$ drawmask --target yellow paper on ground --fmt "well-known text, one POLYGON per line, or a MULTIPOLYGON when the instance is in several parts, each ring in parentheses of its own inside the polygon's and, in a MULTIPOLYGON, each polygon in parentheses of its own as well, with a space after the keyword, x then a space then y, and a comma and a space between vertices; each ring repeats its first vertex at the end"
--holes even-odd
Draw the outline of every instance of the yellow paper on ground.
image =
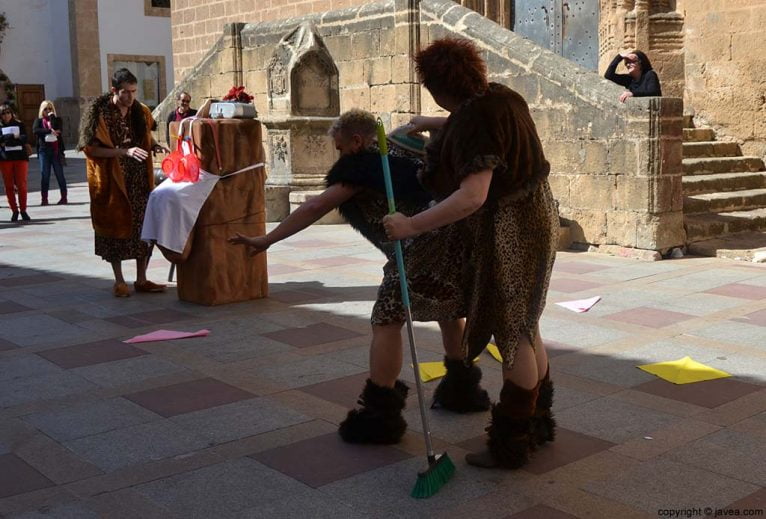
POLYGON ((688 356, 677 360, 662 362, 637 366, 638 368, 675 384, 685 384, 703 381, 730 377, 730 374, 695 361, 688 356))
POLYGON ((420 377, 423 382, 426 382, 443 377, 446 373, 446 369, 442 360, 437 362, 419 362, 419 371, 420 377))
POLYGON ((501 363, 503 362, 503 360, 498 348, 495 344, 491 343, 490 342, 487 346, 487 350, 494 359, 501 363))

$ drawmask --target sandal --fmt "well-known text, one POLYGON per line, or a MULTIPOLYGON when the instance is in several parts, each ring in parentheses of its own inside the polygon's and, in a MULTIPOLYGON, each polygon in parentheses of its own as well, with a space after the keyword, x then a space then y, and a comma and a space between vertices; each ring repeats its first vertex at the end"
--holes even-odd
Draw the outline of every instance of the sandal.
POLYGON ((135 282, 134 287, 136 292, 149 293, 157 293, 164 292, 166 288, 166 285, 158 284, 152 282, 148 280, 141 282, 135 282))
POLYGON ((124 282, 116 282, 113 287, 113 295, 120 298, 129 297, 131 294, 128 285, 124 282))

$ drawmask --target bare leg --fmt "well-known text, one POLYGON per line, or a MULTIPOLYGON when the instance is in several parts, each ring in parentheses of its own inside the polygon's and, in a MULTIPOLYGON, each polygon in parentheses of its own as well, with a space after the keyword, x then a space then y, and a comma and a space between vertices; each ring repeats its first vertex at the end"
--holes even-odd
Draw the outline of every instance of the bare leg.
POLYGON ((520 387, 527 389, 533 389, 544 375, 544 373, 538 375, 538 366, 536 356, 528 338, 523 335, 519 341, 518 347, 516 352, 513 366, 509 369, 503 366, 503 377, 504 381, 510 381, 520 387))
POLYGON ((114 262, 110 262, 113 270, 115 281, 117 283, 125 283, 124 277, 123 275, 121 261, 116 261, 114 262))
POLYGON ((462 341, 465 325, 465 319, 458 319, 453 321, 440 321, 438 322, 442 335, 442 339, 446 357, 453 360, 463 360, 464 354, 462 345, 462 341))
POLYGON ((142 283, 147 280, 146 275, 147 268, 148 264, 148 257, 143 258, 136 258, 136 279, 138 283, 142 283))
POLYGON ((374 384, 379 386, 393 388, 402 368, 402 342, 401 331, 403 323, 384 325, 372 325, 373 336, 370 351, 370 378, 374 384))
POLYGON ((548 363, 549 361, 546 349, 543 342, 540 332, 539 325, 537 327, 535 342, 535 356, 538 376, 538 380, 542 380, 546 376, 548 368, 548 363))

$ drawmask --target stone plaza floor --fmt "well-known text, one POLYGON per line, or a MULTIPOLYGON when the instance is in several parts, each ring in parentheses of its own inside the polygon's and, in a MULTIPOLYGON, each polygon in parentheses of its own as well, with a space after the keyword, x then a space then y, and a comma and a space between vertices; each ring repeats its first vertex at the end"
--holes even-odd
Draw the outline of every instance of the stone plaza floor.
MULTIPOLYGON (((93 255, 93 240, 81 159, 72 158, 69 167, 71 205, 39 207, 39 194, 30 194, 32 222, 13 225, 3 197, 0 230, 0 516, 31 518, 223 518, 340 517, 605 518, 706 517, 706 508, 766 514, 766 266, 712 258, 685 258, 651 263, 587 253, 560 252, 541 328, 550 353, 558 431, 557 441, 539 450, 527 468, 513 472, 476 469, 465 464, 463 454, 480 445, 489 414, 457 415, 431 409, 433 436, 439 450, 447 450, 458 468, 453 479, 429 500, 408 497, 424 461, 420 421, 413 387, 406 412, 409 429, 399 446, 344 445, 335 430, 355 401, 368 372, 369 315, 381 275, 382 255, 347 226, 315 226, 269 250, 270 298, 210 308, 178 301, 174 285, 165 293, 113 298, 110 266, 93 255), (732 378, 675 386, 635 368, 640 364, 688 357, 733 374, 732 378), (156 329, 193 330, 210 329, 208 337, 130 345, 121 341, 156 329), (600 295, 603 299, 587 313, 574 313, 552 303, 600 295)), ((416 325, 422 360, 439 361, 441 345, 435 325, 416 325)), ((500 365, 485 352, 480 359, 485 386, 496 399, 501 385, 500 365)), ((156 252, 150 263, 150 280, 166 280, 169 264, 156 252)), ((412 385, 413 374, 408 362, 401 376, 412 385)), ((29 184, 40 183, 33 163, 29 184)), ((126 263, 126 276, 132 281, 134 266, 126 263)), ((425 385, 429 397, 436 381, 425 385)))

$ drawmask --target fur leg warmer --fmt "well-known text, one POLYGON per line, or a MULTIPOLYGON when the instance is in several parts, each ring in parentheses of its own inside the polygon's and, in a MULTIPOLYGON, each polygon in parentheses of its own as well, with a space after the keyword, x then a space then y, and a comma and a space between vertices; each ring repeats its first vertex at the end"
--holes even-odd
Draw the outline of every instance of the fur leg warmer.
POLYGON ((466 461, 472 465, 488 468, 500 468, 515 469, 521 467, 527 463, 534 444, 532 434, 533 430, 532 419, 538 395, 538 388, 526 390, 506 380, 502 389, 499 402, 492 406, 491 422, 487 430, 488 436, 487 451, 479 453, 469 453, 466 457, 466 461))
POLYGON ((462 360, 455 360, 444 357, 444 364, 447 370, 445 377, 441 380, 434 393, 432 408, 439 407, 458 413, 465 413, 485 411, 490 409, 491 403, 487 391, 481 388, 479 384, 482 374, 480 368, 473 364, 466 366, 462 360))
POLYGON ((368 378, 358 401, 361 408, 349 411, 348 416, 339 426, 339 433, 344 441, 349 443, 382 444, 393 444, 398 443, 406 430, 407 424, 402 415, 409 389, 407 385, 400 381, 396 381, 394 388, 383 387, 375 384, 368 378))
POLYGON ((550 369, 548 368, 545 376, 540 383, 538 396, 533 421, 535 445, 542 445, 547 442, 553 441, 555 437, 555 431, 556 423, 551 409, 553 403, 554 389, 553 384, 550 378, 550 369))

